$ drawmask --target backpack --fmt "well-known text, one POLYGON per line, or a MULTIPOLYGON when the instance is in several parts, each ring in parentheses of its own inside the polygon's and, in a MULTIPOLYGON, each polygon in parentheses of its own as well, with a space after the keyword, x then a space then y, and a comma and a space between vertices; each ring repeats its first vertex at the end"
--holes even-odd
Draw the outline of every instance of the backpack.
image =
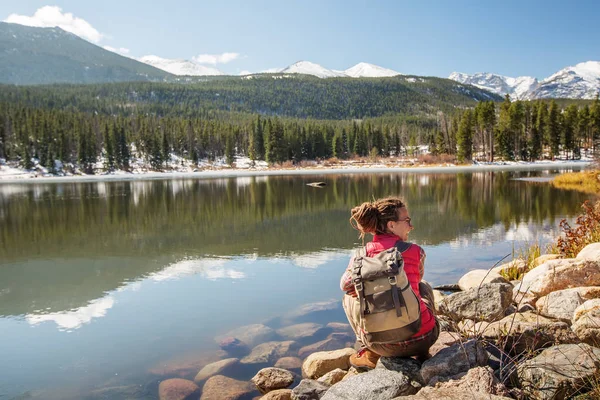
POLYGON ((366 256, 366 246, 356 251, 351 275, 358 298, 359 308, 356 312, 359 316, 359 324, 369 342, 382 344, 399 342, 409 339, 421 329, 420 301, 413 290, 404 270, 404 261, 401 253, 407 250, 412 244, 406 242, 398 241, 394 247, 383 251, 373 257, 366 256))

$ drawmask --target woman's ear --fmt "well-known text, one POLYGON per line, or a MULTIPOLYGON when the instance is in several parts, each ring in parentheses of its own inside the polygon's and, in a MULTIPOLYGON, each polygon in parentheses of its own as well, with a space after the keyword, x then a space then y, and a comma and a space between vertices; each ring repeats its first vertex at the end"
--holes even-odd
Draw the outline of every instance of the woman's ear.
POLYGON ((387 227, 387 231, 389 232, 393 232, 393 228, 395 223, 394 221, 388 221, 386 227, 387 227))

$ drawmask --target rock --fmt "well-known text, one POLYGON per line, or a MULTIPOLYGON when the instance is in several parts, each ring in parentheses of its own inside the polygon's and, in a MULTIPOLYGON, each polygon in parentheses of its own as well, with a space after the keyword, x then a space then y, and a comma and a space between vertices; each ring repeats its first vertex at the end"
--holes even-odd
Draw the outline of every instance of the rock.
POLYGON ((199 400, 235 400, 242 399, 251 395, 256 392, 254 385, 249 382, 240 381, 220 375, 218 375, 210 378, 206 381, 202 389, 202 395, 199 400))
POLYGON ((543 254, 535 259, 532 263, 532 267, 534 268, 546 262, 546 261, 553 260, 561 258, 562 257, 558 254, 543 254))
POLYGON ((600 344, 600 308, 598 305, 598 299, 592 303, 585 302, 583 306, 587 305, 586 309, 578 308, 576 312, 578 317, 571 327, 571 328, 581 341, 590 345, 597 346, 600 344))
POLYGON ((336 368, 336 369, 327 373, 321 377, 317 379, 317 381, 324 383, 331 386, 338 382, 339 382, 346 376, 347 372, 339 368, 336 368))
POLYGON ((179 377, 187 377, 192 376, 205 366, 220 359, 217 354, 207 354, 203 352, 201 353, 195 353, 180 355, 167 360, 162 360, 148 369, 148 372, 153 375, 163 376, 168 378, 176 376, 179 377))
POLYGON ((399 397, 393 400, 454 400, 458 399, 471 400, 511 400, 511 397, 506 397, 493 395, 480 392, 466 393, 463 388, 446 387, 434 388, 428 387, 423 389, 414 395, 399 397))
POLYGON ((486 366, 473 368, 448 380, 436 383, 434 387, 424 387, 419 394, 426 395, 432 395, 439 392, 440 389, 459 389, 464 394, 459 398, 464 398, 466 393, 473 394, 477 393, 487 396, 493 395, 498 396, 509 396, 507 388, 496 378, 492 369, 486 366))
POLYGON ((458 342, 461 338, 460 334, 445 331, 441 331, 435 343, 430 347, 429 352, 430 355, 433 356, 441 350, 450 346, 458 342))
POLYGON ((264 394, 273 390, 287 388, 294 382, 294 375, 290 372, 284 369, 278 368, 265 368, 258 371, 258 372, 251 380, 256 386, 260 392, 264 394))
POLYGON ((302 358, 306 357, 311 354, 316 352, 329 351, 338 349, 346 347, 345 345, 348 341, 348 337, 344 336, 345 337, 339 336, 339 333, 330 334, 326 339, 303 347, 298 351, 298 355, 302 358))
POLYGON ((326 325, 326 327, 331 329, 334 332, 339 332, 351 334, 354 334, 352 327, 347 323, 331 322, 326 325))
POLYGON ((542 297, 554 291, 577 287, 590 286, 600 286, 600 262, 596 261, 577 259, 557 259, 547 261, 525 274, 522 286, 519 292, 531 295, 536 298, 542 297))
POLYGON ((315 380, 309 379, 303 379, 298 386, 295 387, 292 391, 291 400, 316 400, 321 399, 330 387, 330 386, 324 383, 315 380))
POLYGON ((285 327, 277 330, 276 333, 280 336, 287 340, 299 340, 312 337, 320 333, 324 332, 323 325, 312 323, 302 323, 285 327))
POLYGON ((600 262, 600 243, 591 243, 585 247, 580 251, 576 257, 576 259, 581 260, 590 260, 600 262))
POLYGON ((576 343, 580 341, 576 337, 566 323, 538 315, 532 312, 525 313, 516 313, 506 317, 499 321, 488 323, 482 322, 475 325, 473 331, 477 332, 484 338, 496 340, 502 338, 504 344, 503 348, 507 353, 518 355, 530 351, 560 343, 576 343))
POLYGON ((302 365, 302 361, 300 358, 296 357, 283 357, 278 360, 277 361, 274 366, 277 368, 288 369, 294 370, 295 369, 301 369, 302 365))
POLYGON ((184 379, 175 378, 162 381, 159 386, 159 400, 186 400, 194 396, 198 396, 200 392, 200 389, 194 382, 184 379))
POLYGON ((454 292, 459 291, 461 290, 458 284, 445 284, 443 285, 439 285, 435 287, 433 287, 433 289, 441 291, 449 291, 454 292))
POLYGON ((438 290, 433 289, 434 301, 435 306, 436 310, 439 308, 439 304, 443 301, 446 296, 444 293, 438 290))
POLYGON ((596 308, 600 308, 600 299, 591 299, 586 301, 575 309, 571 322, 575 323, 580 317, 592 310, 596 308))
POLYGON ((228 354, 232 356, 238 357, 242 357, 246 355, 250 352, 250 348, 243 342, 236 338, 232 337, 228 337, 221 340, 219 344, 220 348, 228 354))
POLYGON ((518 258, 509 262, 493 268, 492 267, 491 271, 499 275, 515 269, 519 273, 524 273, 527 268, 527 264, 523 259, 518 258))
POLYGON ((290 389, 278 389, 280 390, 275 390, 268 393, 260 398, 262 400, 291 400, 292 396, 292 390, 290 389))
POLYGON ((243 326, 230 331, 223 335, 215 338, 218 343, 236 338, 251 347, 253 347, 261 343, 272 340, 276 335, 275 331, 271 328, 261 324, 253 324, 251 325, 243 326))
POLYGON ((457 326, 458 332, 462 333, 465 336, 470 336, 474 334, 476 332, 474 331, 475 325, 475 321, 474 321, 470 319, 465 319, 460 321, 456 324, 457 326))
POLYGON ((296 342, 292 341, 285 341, 281 342, 275 341, 260 344, 253 348, 250 354, 239 361, 243 364, 260 364, 264 363, 269 364, 273 364, 276 360, 289 354, 296 345, 296 342))
POLYGON ((571 323, 575 309, 587 300, 600 297, 600 287, 579 287, 577 288, 566 289, 552 292, 545 296, 539 298, 536 303, 536 308, 541 315, 562 320, 566 322, 571 323))
POLYGON ((239 359, 235 358, 229 358, 213 363, 209 364, 202 368, 197 374, 194 379, 194 382, 199 383, 208 378, 212 376, 222 374, 226 370, 234 365, 239 364, 239 359))
MULTIPOLYGON (((155 389, 151 392, 147 390, 143 385, 135 384, 134 385, 118 386, 111 386, 93 390, 83 398, 86 400, 111 400, 115 399, 142 400, 150 398, 155 398, 155 389)), ((52 398, 52 395, 45 395, 44 398, 52 398)), ((32 398, 36 398, 38 396, 32 396, 32 398)), ((21 399, 20 395, 17 399, 21 399)))
POLYGON ((481 269, 477 269, 468 272, 462 277, 460 279, 458 283, 459 286, 462 291, 466 291, 470 289, 479 287, 483 284, 492 283, 510 283, 497 272, 481 269))
POLYGON ((517 309, 517 312, 522 313, 529 311, 534 311, 535 309, 535 307, 530 304, 525 304, 521 306, 517 309))
POLYGON ((478 366, 486 366, 488 361, 487 353, 481 343, 476 340, 470 340, 464 343, 458 343, 441 350, 434 356, 422 364, 421 371, 423 382, 428 383, 433 377, 451 377, 461 373, 466 372, 471 368, 478 366))
POLYGON ((302 366, 303 375, 311 379, 316 379, 337 368, 347 370, 349 367, 349 357, 356 352, 350 348, 344 348, 346 349, 324 352, 320 352, 314 353, 307 357, 302 366))
POLYGON ((342 305, 340 300, 331 300, 329 301, 317 302, 304 305, 300 307, 288 315, 284 320, 284 322, 294 322, 298 323, 303 322, 313 322, 319 320, 320 317, 324 319, 332 320, 339 320, 339 316, 336 318, 330 318, 339 314, 343 315, 342 305))
POLYGON ((507 307, 511 305, 513 292, 511 284, 505 283, 492 283, 483 285, 478 288, 473 288, 463 292, 454 293, 446 297, 444 301, 440 304, 439 312, 457 320, 469 319, 478 320, 492 321, 502 318, 507 307))
POLYGON ((536 357, 526 361, 517 368, 522 388, 527 396, 538 399, 563 399, 568 398, 596 379, 599 369, 600 349, 584 344, 565 344, 551 347, 545 350, 536 357))
POLYGON ((350 367, 347 373, 342 380, 346 380, 355 375, 357 375, 360 373, 356 368, 352 367, 350 367))
POLYGON ((412 358, 390 357, 380 357, 376 365, 376 369, 379 368, 387 370, 401 373, 408 377, 412 381, 418 382, 421 386, 422 382, 422 378, 420 372, 421 366, 420 362, 412 358))
POLYGON ((399 396, 404 396, 416 393, 418 391, 418 387, 413 386, 410 379, 402 373, 391 371, 381 368, 377 368, 368 372, 353 376, 331 387, 322 398, 322 400, 389 400, 399 396))

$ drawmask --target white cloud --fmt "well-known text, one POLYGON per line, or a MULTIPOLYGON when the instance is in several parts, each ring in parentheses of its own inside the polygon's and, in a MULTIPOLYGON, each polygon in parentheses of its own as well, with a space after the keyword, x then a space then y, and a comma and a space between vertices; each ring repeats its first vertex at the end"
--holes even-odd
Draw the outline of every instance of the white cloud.
POLYGON ((85 324, 90 323, 95 318, 100 318, 105 316, 108 310, 114 306, 115 301, 111 295, 106 297, 91 301, 87 306, 82 307, 72 310, 38 315, 32 314, 27 315, 26 320, 32 325, 36 325, 43 322, 52 321, 56 323, 60 330, 70 330, 79 328, 85 324))
POLYGON ((225 268, 225 264, 230 260, 223 258, 206 258, 204 259, 187 259, 171 264, 162 270, 151 274, 149 278, 155 281, 162 281, 178 279, 187 276, 199 275, 209 280, 226 279, 242 279, 246 277, 245 273, 237 270, 225 268))
POLYGON ((126 48, 120 47, 122 48, 115 48, 111 46, 106 45, 102 47, 104 48, 104 49, 121 55, 126 56, 130 53, 130 50, 126 48))
POLYGON ((29 16, 14 14, 9 15, 4 21, 5 22, 37 27, 55 27, 57 26, 66 31, 74 34, 94 43, 100 42, 104 36, 89 23, 83 19, 76 17, 71 13, 64 13, 60 7, 56 6, 45 6, 38 9, 33 16, 29 16))
POLYGON ((225 64, 230 62, 240 57, 239 53, 234 53, 226 52, 224 53, 215 55, 207 54, 202 54, 192 58, 193 61, 200 64, 209 64, 213 65, 220 64, 225 64))

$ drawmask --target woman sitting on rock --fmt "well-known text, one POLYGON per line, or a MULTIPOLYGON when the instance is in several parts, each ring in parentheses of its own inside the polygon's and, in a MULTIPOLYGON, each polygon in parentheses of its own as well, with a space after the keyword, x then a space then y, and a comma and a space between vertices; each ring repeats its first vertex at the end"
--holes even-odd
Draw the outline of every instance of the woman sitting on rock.
MULTIPOLYGON (((341 280, 341 289, 346 292, 343 303, 346 314, 361 347, 359 351, 350 357, 350 364, 356 368, 363 369, 374 368, 380 356, 393 357, 416 357, 423 360, 428 358, 429 349, 436 341, 439 335, 439 326, 435 317, 433 293, 431 286, 422 280, 424 273, 425 251, 416 244, 407 243, 409 233, 413 228, 407 207, 401 199, 391 197, 370 202, 366 202, 352 209, 350 221, 351 225, 361 233, 361 239, 368 233, 373 235, 373 240, 367 244, 363 251, 353 257, 341 280), (374 308, 378 301, 393 312, 395 318, 395 310, 391 300, 373 300, 373 294, 370 298, 364 290, 357 294, 357 288, 362 289, 361 278, 361 269, 357 268, 357 260, 362 260, 362 256, 375 257, 384 251, 395 254, 394 247, 401 253, 406 277, 414 294, 409 292, 408 296, 412 296, 414 309, 420 310, 420 320, 412 324, 412 331, 391 330, 378 336, 366 331, 363 327, 368 326, 362 319, 374 314, 368 309, 369 305, 374 308)), ((387 279, 395 285, 397 278, 384 275, 384 287, 387 279)), ((394 293, 393 303, 407 305, 406 301, 398 301, 398 296, 394 293)), ((398 283, 398 294, 402 288, 398 283)), ((407 283, 404 290, 410 290, 407 283)), ((398 318, 403 313, 399 309, 398 318)), ((386 290, 391 291, 388 286, 386 290)))

